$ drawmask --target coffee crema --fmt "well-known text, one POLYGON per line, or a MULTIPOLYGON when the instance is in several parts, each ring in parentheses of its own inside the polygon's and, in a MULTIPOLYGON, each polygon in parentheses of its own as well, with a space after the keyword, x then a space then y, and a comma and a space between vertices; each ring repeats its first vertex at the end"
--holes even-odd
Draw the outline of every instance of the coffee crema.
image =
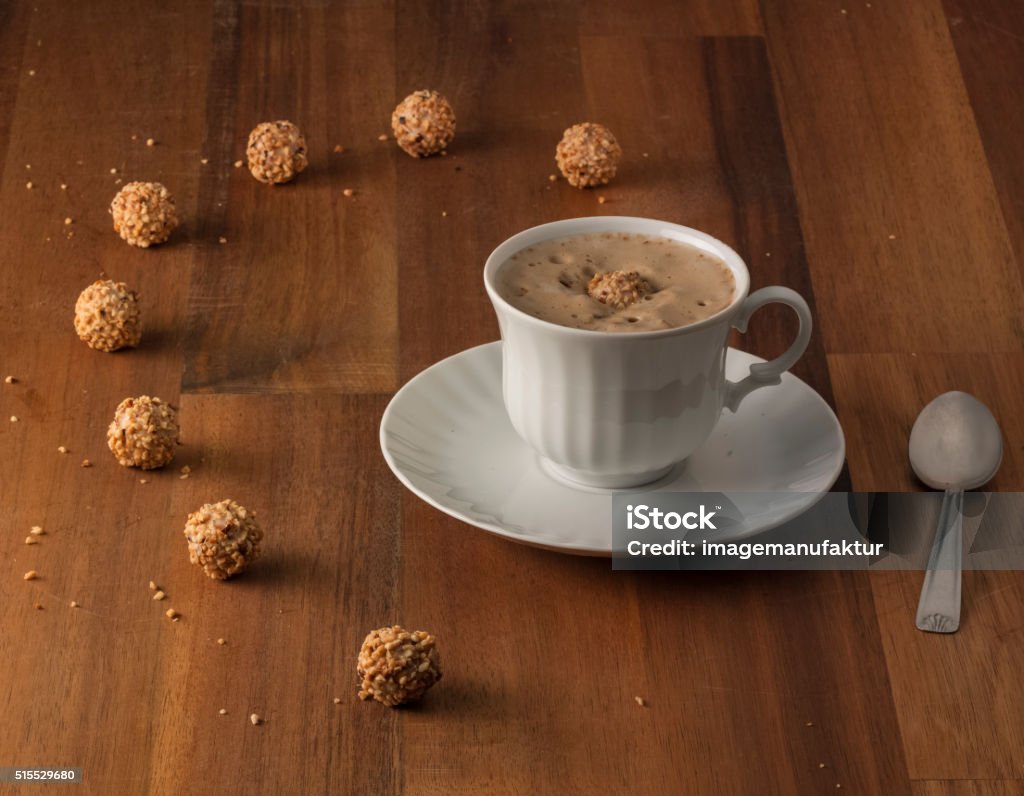
POLYGON ((715 315, 734 301, 736 287, 734 275, 722 259, 699 248, 665 237, 625 233, 592 233, 543 241, 514 254, 498 270, 495 280, 497 291, 509 304, 526 313, 546 321, 573 328, 615 332, 652 331, 686 326, 715 315), (621 308, 599 301, 587 292, 593 278, 613 272, 634 272, 647 283, 638 300, 621 308))

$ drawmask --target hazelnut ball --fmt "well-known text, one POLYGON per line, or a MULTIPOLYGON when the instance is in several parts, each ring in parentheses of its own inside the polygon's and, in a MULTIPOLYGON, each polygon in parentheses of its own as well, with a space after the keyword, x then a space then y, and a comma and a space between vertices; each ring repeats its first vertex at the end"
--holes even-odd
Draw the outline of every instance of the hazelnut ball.
POLYGON ((81 340, 94 349, 106 352, 111 352, 126 347, 136 347, 141 339, 141 323, 138 296, 123 283, 110 280, 98 280, 81 292, 75 306, 74 327, 81 340))
POLYGON ((156 397, 141 396, 133 398, 126 398, 117 407, 114 418, 108 429, 107 435, 108 447, 122 466, 137 467, 147 470, 163 467, 173 459, 179 435, 179 429, 176 410, 156 397))
POLYGON ((260 123, 250 133, 246 150, 249 169, 254 178, 261 182, 269 184, 279 184, 288 182, 308 166, 306 141, 298 127, 288 120, 278 121, 260 123))
POLYGON ((575 187, 582 188, 606 184, 615 176, 622 153, 621 148, 611 131, 600 124, 587 122, 575 125, 567 129, 556 148, 556 162, 561 172, 568 182, 575 187))
POLYGON ((113 199, 110 210, 113 218, 113 226, 123 240, 132 245, 144 248, 165 242, 179 223, 173 198, 165 186, 157 182, 132 182, 125 185, 113 199))
POLYGON ((647 295, 653 292, 650 284, 635 271, 612 271, 595 274, 588 283, 587 291, 591 298, 619 310, 623 309, 640 300, 647 295))
POLYGON ((212 504, 206 504, 188 517, 184 531, 187 540, 191 563, 200 565, 209 577, 218 580, 225 580, 241 572, 260 556, 260 544, 263 534, 254 514, 234 501, 229 499, 212 504))
POLYGON ((396 625, 371 631, 364 640, 358 656, 357 674, 360 680, 359 697, 364 700, 372 698, 381 703, 392 707, 422 698, 426 691, 441 678, 440 661, 433 636, 423 631, 409 632, 396 625))
POLYGON ((456 120, 454 112, 447 99, 436 91, 421 90, 412 93, 398 104, 392 114, 392 128, 398 144, 405 152, 414 157, 427 157, 442 151, 450 144, 454 137, 456 120))

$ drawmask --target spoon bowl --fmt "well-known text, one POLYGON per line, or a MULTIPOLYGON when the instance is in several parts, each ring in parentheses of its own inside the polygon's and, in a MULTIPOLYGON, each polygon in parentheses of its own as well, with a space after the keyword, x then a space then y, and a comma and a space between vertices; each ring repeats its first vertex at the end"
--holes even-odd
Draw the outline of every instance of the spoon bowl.
POLYGON ((968 393, 955 391, 939 395, 923 409, 914 424, 909 441, 909 456, 911 465, 918 478, 927 485, 938 490, 965 490, 976 489, 991 480, 1001 464, 1003 449, 1002 435, 994 417, 986 406, 968 393))

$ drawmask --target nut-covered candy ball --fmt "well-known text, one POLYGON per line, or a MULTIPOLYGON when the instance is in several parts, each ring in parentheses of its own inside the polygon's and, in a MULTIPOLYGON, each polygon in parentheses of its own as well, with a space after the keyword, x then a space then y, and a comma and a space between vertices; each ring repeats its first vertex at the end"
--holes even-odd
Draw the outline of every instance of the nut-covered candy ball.
POLYGON ((598 273, 593 276, 588 284, 587 291, 591 298, 619 310, 623 309, 640 300, 653 291, 650 284, 635 271, 612 271, 598 273))
POLYGON ((138 296, 123 283, 110 280, 98 280, 80 293, 75 308, 74 327, 79 337, 93 349, 110 352, 126 347, 136 347, 141 339, 141 323, 138 296))
POLYGON ((436 91, 422 90, 410 94, 397 105, 392 115, 392 128, 398 144, 405 152, 414 157, 427 157, 442 151, 450 144, 454 137, 456 120, 454 112, 447 99, 436 91))
POLYGON ((110 210, 113 218, 113 226, 123 240, 132 245, 144 248, 165 242, 179 223, 173 198, 165 186, 157 182, 132 182, 125 185, 113 199, 110 210))
POLYGON ((290 121, 280 120, 261 123, 254 128, 250 134, 247 147, 247 158, 250 171, 254 178, 261 182, 269 184, 279 184, 289 182, 308 166, 306 141, 298 127, 290 121))
POLYGON ((364 700, 372 698, 381 703, 393 707, 407 702, 419 700, 441 677, 440 661, 433 636, 423 631, 409 632, 397 625, 371 631, 363 642, 358 658, 357 673, 360 680, 359 697, 364 700))
POLYGON ((200 565, 209 577, 219 580, 225 580, 241 572, 260 556, 260 544, 263 534, 253 514, 233 500, 224 500, 214 504, 206 504, 188 517, 184 531, 187 540, 191 563, 200 565))
POLYGON ((575 125, 567 129, 556 148, 556 162, 561 172, 568 182, 575 187, 583 188, 606 184, 615 176, 622 153, 621 148, 611 131, 600 124, 587 122, 575 125))
POLYGON ((108 446, 120 464, 127 467, 137 467, 147 470, 163 467, 173 459, 179 435, 179 429, 176 410, 156 397, 140 396, 123 400, 118 406, 107 433, 108 446))

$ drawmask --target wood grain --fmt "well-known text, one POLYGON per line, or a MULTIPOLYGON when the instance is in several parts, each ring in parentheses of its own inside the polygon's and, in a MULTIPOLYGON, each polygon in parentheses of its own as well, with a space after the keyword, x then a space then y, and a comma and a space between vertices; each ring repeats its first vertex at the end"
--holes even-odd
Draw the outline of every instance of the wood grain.
POLYGON ((908 1, 851 5, 844 15, 836 4, 810 2, 767 2, 764 6, 765 29, 790 153, 795 153, 794 176, 811 273, 821 311, 826 350, 830 353, 1020 351, 1024 344, 1019 298, 1022 282, 940 3, 908 1))
MULTIPOLYGON (((840 4, 537 0, 513 3, 307 2, 64 3, 41 0, 0 7, 0 379, 0 451, 0 765, 81 765, 82 793, 765 793, 1006 794, 1020 791, 1022 641, 1019 572, 968 572, 963 629, 951 638, 917 633, 912 624, 921 573, 623 573, 606 564, 512 545, 447 517, 401 488, 377 451, 378 421, 396 387, 441 358, 499 335, 479 277, 486 254, 509 235, 534 224, 586 214, 646 215, 703 228, 734 246, 750 265, 754 285, 790 284, 812 302, 818 330, 796 372, 834 404, 847 435, 849 475, 839 483, 861 489, 920 490, 905 461, 908 430, 921 406, 944 389, 969 389, 991 407, 1005 430, 1006 456, 992 489, 1024 489, 1021 167, 1021 116, 1014 79, 1022 62, 1020 8, 1001 0, 840 4), (420 706, 394 711, 356 700, 354 654, 368 629, 396 622, 438 635, 445 677, 420 706), (229 495, 256 511, 266 531, 265 557, 236 582, 214 583, 189 564, 181 529, 188 512, 229 495), (145 474, 118 467, 105 448, 105 427, 122 397, 154 393, 181 406, 183 444, 171 469, 145 474), (102 274, 127 281, 141 293, 147 329, 140 349, 106 356, 86 349, 70 328, 76 294, 102 274), (163 180, 175 195, 184 224, 169 244, 146 252, 127 247, 111 230, 106 207, 129 179, 163 180), (424 86, 447 93, 458 114, 458 136, 445 157, 414 161, 380 136, 398 99, 424 86), (618 179, 598 191, 547 180, 563 128, 586 119, 609 124, 626 149, 618 179), (312 165, 294 184, 270 189, 235 167, 254 124, 289 117, 306 130, 312 165), (38 546, 22 544, 33 524, 47 529, 38 546), (166 589, 169 602, 152 602, 149 580, 166 589)), ((794 333, 791 317, 777 310, 760 313, 740 346, 769 357, 794 333)))

